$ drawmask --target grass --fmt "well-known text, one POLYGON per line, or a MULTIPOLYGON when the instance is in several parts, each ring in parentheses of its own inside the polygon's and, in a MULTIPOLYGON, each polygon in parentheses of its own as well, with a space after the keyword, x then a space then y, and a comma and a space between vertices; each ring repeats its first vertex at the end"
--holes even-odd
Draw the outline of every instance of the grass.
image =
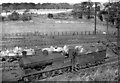
MULTIPOLYGON (((2 28, 0 25, 0 32, 1 33, 13 33, 20 32, 18 33, 30 32, 34 32, 36 31, 48 33, 51 32, 57 32, 55 31, 59 32, 74 31, 93 31, 94 29, 94 24, 93 22, 89 22, 85 20, 65 20, 68 21, 75 21, 75 22, 77 21, 78 23, 56 23, 54 22, 59 20, 51 20, 46 18, 36 17, 37 18, 33 18, 33 21, 27 22, 18 21, 14 22, 13 21, 9 22, 0 22, 0 24, 1 26, 2 24, 2 28)), ((113 79, 118 76, 117 75, 116 73, 118 72, 117 67, 113 68, 112 67, 108 68, 106 66, 104 70, 101 66, 100 68, 99 68, 93 72, 88 71, 80 73, 75 79, 71 79, 69 80, 81 81, 85 81, 98 80, 96 81, 101 80, 101 81, 105 80, 115 80, 113 79), (101 72, 102 70, 102 74, 101 72), (110 76, 112 77, 109 77, 110 76), (103 78, 100 78, 101 77, 103 78), (106 79, 103 79, 104 78, 106 79)), ((97 30, 104 31, 106 31, 106 26, 103 25, 99 23, 98 25, 97 23, 97 30)), ((109 27, 110 32, 111 31, 115 31, 115 29, 111 27, 109 27)))
POLYGON ((97 68, 93 69, 90 69, 86 71, 84 71, 78 74, 77 78, 72 80, 73 82, 74 80, 81 81, 117 81, 118 79, 118 71, 119 73, 118 67, 118 63, 113 63, 115 64, 112 64, 101 66, 97 68))
POLYGON ((86 81, 90 81, 88 82, 93 81, 109 81, 110 82, 119 80, 118 74, 119 76, 118 72, 119 73, 118 67, 118 63, 113 63, 115 64, 104 65, 106 66, 101 66, 99 67, 86 70, 82 70, 82 71, 78 73, 79 72, 75 73, 67 73, 57 77, 47 79, 44 81, 84 81, 82 82, 86 81))
MULTIPOLYGON (((14 21, 8 22, 4 22, 0 23, 2 24, 2 32, 5 33, 14 33, 19 32, 17 33, 21 32, 19 33, 30 32, 34 32, 36 31, 48 33, 50 32, 54 32, 58 31, 56 32, 72 31, 93 31, 94 29, 94 22, 90 22, 85 20, 85 19, 76 20, 72 19, 64 20, 67 21, 73 21, 78 23, 55 23, 55 21, 60 21, 58 20, 50 19, 52 20, 45 18, 47 17, 43 17, 37 16, 39 17, 34 17, 32 21, 24 22, 20 21, 12 22, 14 21)), ((97 24, 97 30, 106 31, 106 26, 105 26, 102 24, 97 24)), ((115 29, 111 27, 109 27, 110 32, 111 31, 114 31, 115 29)))

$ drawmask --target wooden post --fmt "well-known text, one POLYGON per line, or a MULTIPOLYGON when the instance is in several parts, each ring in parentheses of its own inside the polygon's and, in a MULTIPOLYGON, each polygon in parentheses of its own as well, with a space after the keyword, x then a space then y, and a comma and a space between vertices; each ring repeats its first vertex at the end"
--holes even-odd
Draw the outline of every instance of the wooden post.
POLYGON ((64 35, 63 31, 62 33, 62 37, 64 35))
POLYGON ((80 35, 78 33, 77 31, 77 35, 80 35))
POLYGON ((83 35, 83 32, 81 32, 81 35, 83 35))
POLYGON ((97 12, 96 7, 97 9, 97 3, 95 1, 95 22, 94 33, 96 36, 96 16, 97 12))
POLYGON ((120 24, 117 29, 117 46, 120 47, 120 24))
POLYGON ((52 37, 52 33, 51 31, 51 35, 52 37))
POLYGON ((66 35, 67 37, 67 33, 66 31, 66 35))
POLYGON ((85 30, 85 34, 86 36, 86 32, 85 30))
POLYGON ((58 31, 58 35, 59 37, 59 33, 58 31))

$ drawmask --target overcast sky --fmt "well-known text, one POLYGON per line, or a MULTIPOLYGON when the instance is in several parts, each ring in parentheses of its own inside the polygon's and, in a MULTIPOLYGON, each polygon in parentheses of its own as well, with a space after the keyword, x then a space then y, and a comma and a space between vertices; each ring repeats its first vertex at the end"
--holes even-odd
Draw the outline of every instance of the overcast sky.
MULTIPOLYGON (((90 0, 0 0, 0 4, 3 3, 8 3, 8 2, 12 3, 16 2, 19 3, 24 2, 28 2, 41 3, 47 3, 45 2, 54 3, 58 3, 62 2, 73 3, 79 3, 83 1, 88 1, 90 0)), ((96 2, 108 2, 110 0, 92 0, 90 1, 96 2)))

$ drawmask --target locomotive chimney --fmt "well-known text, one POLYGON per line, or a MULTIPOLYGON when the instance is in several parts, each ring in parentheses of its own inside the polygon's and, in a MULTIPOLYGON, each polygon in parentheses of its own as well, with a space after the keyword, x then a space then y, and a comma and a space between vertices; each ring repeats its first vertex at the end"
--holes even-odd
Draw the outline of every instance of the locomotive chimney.
POLYGON ((22 54, 25 58, 27 54, 27 52, 25 51, 23 51, 22 54))

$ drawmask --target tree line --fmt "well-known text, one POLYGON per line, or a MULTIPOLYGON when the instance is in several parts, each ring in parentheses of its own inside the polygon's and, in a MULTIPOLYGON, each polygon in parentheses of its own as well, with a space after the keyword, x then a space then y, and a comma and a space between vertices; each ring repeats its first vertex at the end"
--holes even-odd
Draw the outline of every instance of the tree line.
MULTIPOLYGON (((96 3, 92 2, 83 2, 79 4, 74 4, 74 8, 73 9, 72 14, 74 17, 75 18, 82 18, 84 15, 87 19, 94 18, 92 17, 96 14, 94 14, 95 12, 95 8, 92 6, 96 3)), ((97 6, 96 9, 98 11, 100 11, 100 6, 97 6)), ((100 4, 98 1, 97 4, 100 4)))
MULTIPOLYGON (((118 2, 106 3, 102 4, 104 5, 104 9, 102 10, 100 10, 100 6, 99 5, 97 5, 101 3, 97 3, 96 12, 97 10, 97 15, 100 21, 107 21, 112 24, 115 25, 120 23, 117 22, 120 22, 120 1, 118 2)), ((83 18, 81 17, 86 16, 88 20, 89 19, 94 17, 91 17, 95 15, 95 8, 93 8, 93 4, 95 3, 89 2, 82 2, 84 3, 76 4, 74 6, 74 11, 73 9, 72 13, 75 19, 76 18, 83 18)))
MULTIPOLYGON (((2 5, 3 9, 9 10, 10 9, 35 9, 33 8, 38 9, 67 9, 71 8, 70 9, 72 8, 74 10, 70 13, 72 14, 74 18, 78 18, 80 19, 81 17, 81 20, 83 16, 87 16, 88 19, 91 18, 92 14, 94 17, 95 10, 92 6, 95 4, 93 3, 87 2, 84 2, 76 4, 72 5, 67 3, 42 3, 44 4, 37 3, 39 4, 31 3, 3 3, 2 5)), ((109 22, 113 24, 117 22, 118 19, 116 15, 119 15, 120 18, 120 1, 118 2, 110 3, 106 3, 104 4, 105 8, 102 10, 101 11, 99 6, 97 6, 97 10, 98 14, 97 13, 98 18, 102 21, 104 20, 109 22), (105 18, 102 17, 104 16, 105 18)), ((47 16, 51 18, 54 16, 51 14, 49 15, 47 16)), ((27 16, 25 15, 24 15, 25 17, 27 16)), ((29 18, 29 16, 26 17, 29 18)), ((99 4, 101 3, 96 3, 99 4)))
POLYGON ((39 3, 35 4, 36 3, 2 3, 2 6, 3 10, 10 9, 70 9, 74 6, 72 5, 71 5, 68 3, 41 3, 43 4, 39 3))
POLYGON ((32 15, 29 14, 25 12, 21 15, 15 11, 12 13, 13 14, 6 16, 8 17, 0 16, 0 22, 3 21, 28 21, 32 20, 32 15))
POLYGON ((104 10, 101 10, 98 14, 99 19, 102 21, 103 21, 103 19, 106 21, 107 21, 113 24, 114 25, 115 24, 119 24, 116 22, 120 22, 120 17, 119 19, 120 15, 120 0, 119 2, 109 3, 105 4, 105 6, 104 10), (103 15, 104 15, 105 18, 103 18, 103 15))

